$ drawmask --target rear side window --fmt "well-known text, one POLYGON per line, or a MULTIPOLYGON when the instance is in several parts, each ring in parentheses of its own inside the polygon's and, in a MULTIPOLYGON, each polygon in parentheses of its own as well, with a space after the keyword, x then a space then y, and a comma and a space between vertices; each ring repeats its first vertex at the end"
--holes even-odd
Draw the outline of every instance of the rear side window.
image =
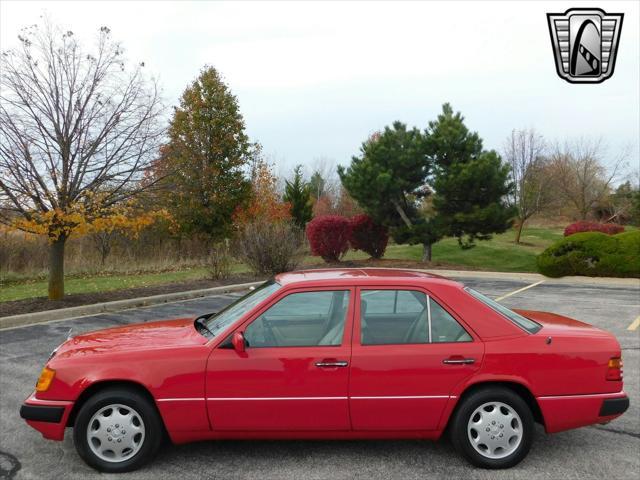
POLYGON ((465 290, 474 297, 500 314, 510 320, 517 325, 530 333, 537 333, 542 327, 537 323, 513 311, 491 299, 470 288, 466 287, 465 290))
POLYGON ((432 298, 430 298, 431 332, 431 343, 465 342, 472 341, 471 337, 457 321, 432 298))
POLYGON ((361 290, 360 307, 361 345, 368 345, 433 343, 471 341, 473 340, 460 324, 434 300, 422 292, 410 290, 361 290))

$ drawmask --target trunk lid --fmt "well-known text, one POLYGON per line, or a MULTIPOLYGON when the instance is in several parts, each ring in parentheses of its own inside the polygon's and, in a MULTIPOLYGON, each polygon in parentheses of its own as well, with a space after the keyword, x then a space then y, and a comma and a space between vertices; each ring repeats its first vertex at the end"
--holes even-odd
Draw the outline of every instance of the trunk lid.
POLYGON ((586 323, 561 315, 548 312, 514 309, 514 311, 538 323, 543 327, 541 331, 543 334, 556 335, 586 336, 605 337, 614 337, 611 333, 605 331, 586 323))

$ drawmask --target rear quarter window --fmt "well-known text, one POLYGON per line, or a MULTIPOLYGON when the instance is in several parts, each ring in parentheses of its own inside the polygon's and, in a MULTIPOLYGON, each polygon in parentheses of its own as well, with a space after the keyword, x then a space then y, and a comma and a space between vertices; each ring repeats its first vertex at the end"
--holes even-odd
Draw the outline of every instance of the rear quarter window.
POLYGON ((468 287, 464 287, 466 292, 489 307, 521 328, 532 334, 537 333, 542 328, 541 325, 511 310, 497 302, 491 299, 468 287))

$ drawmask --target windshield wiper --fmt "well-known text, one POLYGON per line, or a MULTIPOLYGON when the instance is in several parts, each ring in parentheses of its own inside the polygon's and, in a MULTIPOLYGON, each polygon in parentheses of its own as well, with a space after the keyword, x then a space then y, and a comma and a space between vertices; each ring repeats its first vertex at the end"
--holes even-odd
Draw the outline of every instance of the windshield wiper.
POLYGON ((215 336, 214 332, 211 331, 208 327, 205 322, 208 318, 208 316, 203 316, 196 318, 195 323, 196 327, 199 331, 200 332, 203 330, 207 332, 212 336, 215 336))

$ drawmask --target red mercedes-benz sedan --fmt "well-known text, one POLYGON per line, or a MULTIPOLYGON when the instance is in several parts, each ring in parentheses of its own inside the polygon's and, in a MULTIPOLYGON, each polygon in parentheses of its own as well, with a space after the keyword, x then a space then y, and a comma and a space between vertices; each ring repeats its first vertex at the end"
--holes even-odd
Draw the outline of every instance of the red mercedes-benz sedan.
POLYGON ((71 427, 78 454, 91 466, 106 472, 125 472, 139 467, 155 454, 165 434, 175 443, 210 439, 297 438, 303 439, 438 438, 448 430, 456 449, 473 464, 490 468, 512 467, 524 458, 531 446, 535 421, 550 433, 612 420, 628 409, 629 401, 623 390, 621 351, 615 336, 576 320, 549 313, 530 311, 513 311, 454 281, 417 271, 382 269, 338 269, 293 272, 279 275, 214 315, 118 327, 77 336, 58 346, 44 368, 34 391, 21 408, 21 416, 47 439, 62 440, 66 426, 71 427))

